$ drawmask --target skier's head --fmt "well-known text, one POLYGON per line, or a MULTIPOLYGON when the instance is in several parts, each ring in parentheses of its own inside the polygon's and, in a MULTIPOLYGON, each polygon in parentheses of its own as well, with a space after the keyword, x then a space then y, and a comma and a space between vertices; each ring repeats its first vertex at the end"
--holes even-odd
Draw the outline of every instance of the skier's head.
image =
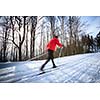
POLYGON ((54 35, 54 38, 58 38, 58 35, 54 35))
POLYGON ((58 36, 55 36, 55 38, 58 38, 58 36))

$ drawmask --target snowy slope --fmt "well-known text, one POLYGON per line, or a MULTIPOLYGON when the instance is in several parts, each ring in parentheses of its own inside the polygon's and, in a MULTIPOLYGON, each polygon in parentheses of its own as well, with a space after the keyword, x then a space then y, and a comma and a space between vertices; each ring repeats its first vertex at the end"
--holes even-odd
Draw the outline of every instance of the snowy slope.
POLYGON ((31 82, 36 83, 89 83, 100 82, 100 75, 99 71, 100 63, 100 53, 92 53, 88 54, 83 54, 71 56, 64 57, 55 59, 55 62, 58 67, 54 69, 51 69, 52 65, 52 64, 50 61, 45 67, 45 71, 47 71, 48 72, 40 75, 37 75, 41 72, 39 70, 41 66, 45 61, 46 60, 35 61, 17 62, 0 63, 0 81, 1 83, 10 82, 14 82, 21 83, 25 82, 27 83, 31 82))

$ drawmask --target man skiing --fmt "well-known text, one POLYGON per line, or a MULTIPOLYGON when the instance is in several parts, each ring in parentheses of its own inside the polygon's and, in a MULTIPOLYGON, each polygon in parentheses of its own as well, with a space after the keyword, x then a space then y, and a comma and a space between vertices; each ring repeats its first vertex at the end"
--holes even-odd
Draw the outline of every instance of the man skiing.
POLYGON ((59 47, 63 47, 63 45, 59 42, 58 37, 59 36, 54 36, 49 42, 47 45, 48 57, 47 61, 44 63, 40 69, 42 72, 43 70, 43 69, 45 66, 50 60, 50 58, 53 64, 53 68, 54 68, 58 67, 55 65, 53 58, 54 59, 53 53, 54 53, 56 46, 57 44, 59 47))

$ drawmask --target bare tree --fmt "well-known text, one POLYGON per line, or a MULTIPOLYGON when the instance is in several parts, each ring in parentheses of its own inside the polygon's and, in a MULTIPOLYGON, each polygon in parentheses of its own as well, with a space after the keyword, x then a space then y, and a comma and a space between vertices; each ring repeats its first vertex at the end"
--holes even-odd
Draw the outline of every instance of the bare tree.
POLYGON ((31 39, 30 48, 30 58, 34 57, 35 47, 35 35, 37 23, 37 16, 32 16, 31 18, 30 16, 31 22, 31 30, 30 35, 31 33, 31 38, 30 41, 31 39))
POLYGON ((50 34, 51 32, 50 36, 52 37, 56 34, 54 34, 55 32, 55 25, 56 17, 54 16, 46 16, 47 21, 49 21, 50 25, 50 32, 51 30, 50 34))
POLYGON ((67 16, 58 16, 59 21, 60 19, 61 27, 61 32, 62 40, 63 44, 65 41, 64 41, 66 36, 65 31, 65 24, 67 21, 67 16))
POLYGON ((9 40, 8 42, 9 36, 9 17, 7 16, 1 17, 2 19, 2 23, 0 23, 0 25, 2 28, 2 41, 1 45, 2 43, 1 52, 2 53, 1 56, 3 61, 6 61, 7 60, 8 50, 8 44, 9 40))
POLYGON ((19 59, 21 62, 22 58, 22 51, 21 53, 23 43, 25 39, 26 30, 25 25, 26 27, 26 22, 27 16, 19 17, 14 17, 10 16, 11 25, 12 29, 12 34, 13 40, 12 41, 17 48, 18 48, 19 54, 19 59), (16 30, 18 34, 19 38, 19 42, 17 45, 17 42, 15 40, 15 30, 16 30), (21 32, 22 23, 23 25, 23 34, 22 36, 20 32, 21 32), (18 29, 17 31, 15 27, 16 23, 17 24, 18 24, 18 29), (23 20, 23 24, 22 22, 23 20), (17 23, 16 22, 17 20, 17 23))
POLYGON ((83 23, 80 21, 80 17, 74 16, 69 16, 68 25, 69 41, 70 49, 70 53, 73 54, 79 53, 80 51, 80 43, 79 38, 80 32, 81 34, 84 30, 83 29, 83 25, 84 27, 85 23, 83 23))
POLYGON ((28 56, 28 38, 29 26, 29 21, 27 21, 26 30, 27 31, 26 34, 26 59, 30 58, 28 56))

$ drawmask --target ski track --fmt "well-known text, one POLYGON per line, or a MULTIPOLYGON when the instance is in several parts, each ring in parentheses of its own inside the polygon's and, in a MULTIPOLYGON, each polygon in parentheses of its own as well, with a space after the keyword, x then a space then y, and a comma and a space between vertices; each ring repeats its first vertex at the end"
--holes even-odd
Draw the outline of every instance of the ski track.
POLYGON ((38 61, 21 62, 15 63, 9 63, 3 64, 5 63, 0 63, 1 68, 0 71, 0 82, 3 83, 15 83, 13 82, 20 83, 39 83, 91 83, 100 82, 100 53, 91 53, 87 54, 83 54, 66 57, 59 58, 55 59, 55 63, 59 66, 56 68, 51 70, 52 64, 51 62, 46 65, 44 71, 45 69, 46 73, 39 75, 38 74, 40 73, 39 69, 44 62, 44 60, 38 61), (8 67, 5 67, 6 66, 8 67))

